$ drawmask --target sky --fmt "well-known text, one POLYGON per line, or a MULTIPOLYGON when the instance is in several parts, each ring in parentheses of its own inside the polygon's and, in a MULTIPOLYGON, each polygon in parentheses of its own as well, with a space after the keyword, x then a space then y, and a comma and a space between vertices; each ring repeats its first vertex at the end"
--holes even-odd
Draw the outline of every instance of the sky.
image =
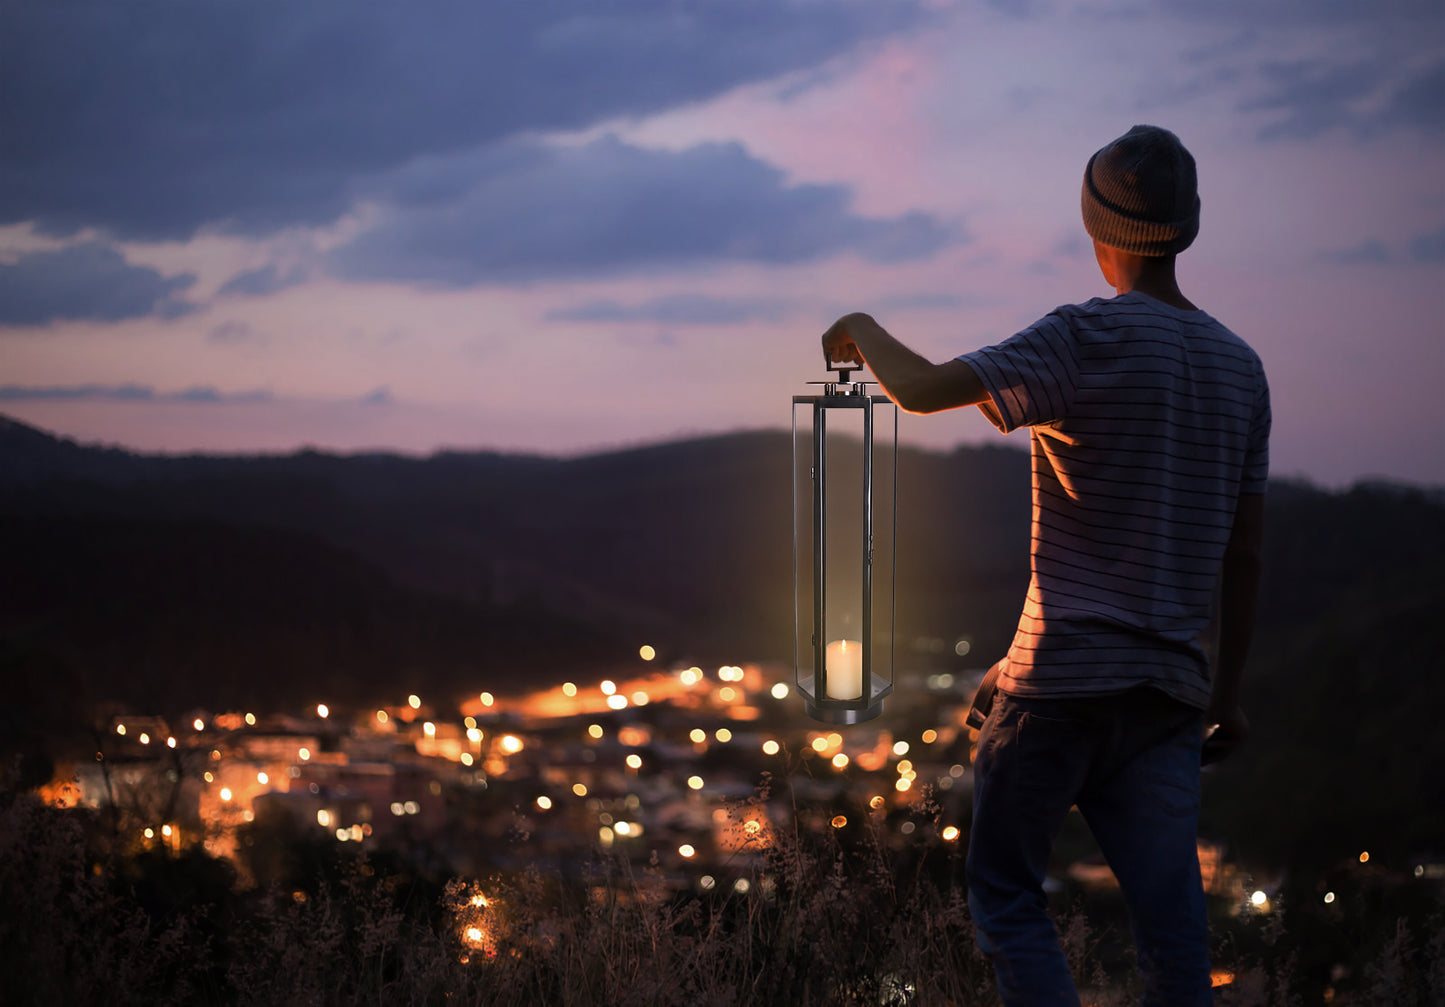
MULTIPOLYGON (((1432 0, 491 0, 11 0, 0 6, 0 413, 71 438, 147 451, 488 450, 570 455, 740 429, 787 428, 793 397, 825 377, 818 337, 843 312, 865 310, 920 353, 939 361, 1006 338, 1058 305, 1108 295, 1079 216, 1082 170, 1092 152, 1140 122, 1171 128, 1197 158, 1202 208, 1200 236, 1177 264, 1184 294, 1245 338, 1264 359, 1273 399, 1272 473, 1334 487, 1377 478, 1445 486, 1445 4, 1432 0)), ((930 448, 1010 442, 972 409, 900 420, 901 440, 930 448)))

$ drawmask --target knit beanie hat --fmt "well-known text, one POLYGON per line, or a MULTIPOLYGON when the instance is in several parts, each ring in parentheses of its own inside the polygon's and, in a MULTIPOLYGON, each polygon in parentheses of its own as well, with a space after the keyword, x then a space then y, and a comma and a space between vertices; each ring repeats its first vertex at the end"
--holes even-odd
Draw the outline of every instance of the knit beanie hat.
POLYGON ((1138 125, 1091 156, 1086 168, 1082 191, 1083 225, 1090 236, 1102 244, 1140 255, 1154 257, 1176 254, 1189 246, 1198 233, 1200 207, 1194 159, 1172 132, 1155 126, 1138 125))

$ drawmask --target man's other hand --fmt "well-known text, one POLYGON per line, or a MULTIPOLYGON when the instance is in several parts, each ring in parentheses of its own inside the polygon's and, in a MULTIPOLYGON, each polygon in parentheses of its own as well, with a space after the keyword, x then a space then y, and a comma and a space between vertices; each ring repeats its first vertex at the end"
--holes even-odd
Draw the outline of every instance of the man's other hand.
POLYGON ((1210 719, 1216 719, 1215 723, 1207 727, 1202 749, 1201 764, 1208 765, 1226 758, 1246 739, 1250 731, 1249 723, 1241 708, 1235 707, 1230 710, 1218 713, 1212 713, 1210 719))

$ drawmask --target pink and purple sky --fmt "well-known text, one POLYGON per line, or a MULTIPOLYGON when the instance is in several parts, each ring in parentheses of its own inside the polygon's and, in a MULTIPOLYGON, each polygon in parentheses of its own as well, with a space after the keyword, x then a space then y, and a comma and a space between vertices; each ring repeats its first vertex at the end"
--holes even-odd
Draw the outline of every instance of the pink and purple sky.
MULTIPOLYGON (((569 454, 713 432, 787 426, 792 395, 822 376, 818 335, 841 312, 865 309, 925 355, 940 360, 1006 337, 1057 305, 1107 294, 1079 220, 1079 183, 1089 154, 1137 122, 1173 128, 1198 159, 1203 209, 1200 237, 1178 265, 1184 292, 1247 339, 1263 357, 1274 393, 1273 472, 1335 487, 1374 477, 1445 486, 1445 8, 1436 0, 1157 0, 554 0, 357 4, 353 0, 11 1, 0 14, 0 412, 65 436, 148 451, 433 450, 441 447, 569 454)), ((999 439, 975 410, 901 420, 903 440, 937 448, 999 439)))

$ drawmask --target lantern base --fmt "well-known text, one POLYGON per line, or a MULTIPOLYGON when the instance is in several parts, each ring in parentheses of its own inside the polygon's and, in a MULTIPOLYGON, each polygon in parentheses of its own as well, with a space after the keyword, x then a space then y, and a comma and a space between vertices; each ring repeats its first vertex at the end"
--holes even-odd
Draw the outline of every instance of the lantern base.
POLYGON ((798 680, 798 690, 804 698, 806 713, 815 720, 834 725, 850 725, 866 722, 879 716, 883 710, 883 699, 893 691, 892 682, 877 675, 871 675, 869 697, 865 706, 862 700, 840 700, 828 698, 818 698, 815 694, 813 675, 798 680))

